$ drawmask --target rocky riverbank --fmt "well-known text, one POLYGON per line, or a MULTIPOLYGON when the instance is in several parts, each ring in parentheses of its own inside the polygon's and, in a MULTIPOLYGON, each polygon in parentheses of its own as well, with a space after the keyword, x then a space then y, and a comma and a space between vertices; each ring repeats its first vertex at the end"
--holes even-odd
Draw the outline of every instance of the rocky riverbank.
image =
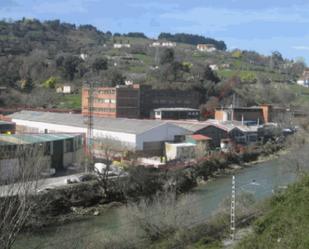
POLYGON ((48 192, 35 197, 33 208, 34 211, 27 223, 25 228, 35 229, 39 229, 43 227, 62 224, 104 214, 105 211, 128 202, 136 201, 142 198, 149 198, 159 192, 165 191, 175 191, 180 194, 188 191, 200 184, 204 184, 217 178, 234 172, 258 163, 273 159, 279 155, 278 153, 282 147, 274 144, 265 148, 259 147, 238 153, 223 154, 219 153, 191 168, 182 169, 175 171, 162 171, 155 169, 148 169, 142 168, 133 170, 130 176, 122 181, 112 185, 113 187, 108 194, 103 191, 99 181, 93 181, 75 184, 51 190, 48 192))

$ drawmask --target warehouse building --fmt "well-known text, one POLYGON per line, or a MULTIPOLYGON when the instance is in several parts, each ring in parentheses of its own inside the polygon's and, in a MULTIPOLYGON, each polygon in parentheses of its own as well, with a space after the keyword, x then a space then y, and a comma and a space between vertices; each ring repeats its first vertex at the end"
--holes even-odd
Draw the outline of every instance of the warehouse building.
POLYGON ((80 166, 83 159, 83 135, 79 134, 24 134, 4 135, 0 135, 0 175, 1 179, 17 176, 20 171, 20 167, 25 167, 26 162, 29 162, 29 167, 36 167, 41 168, 44 173, 48 174, 63 170, 71 166, 80 166))
MULTIPOLYGON (((155 120, 145 120, 118 118, 110 118, 94 117, 93 136, 94 140, 103 140, 108 138, 121 143, 122 147, 127 151, 138 152, 147 155, 162 155, 164 147, 164 142, 177 140, 179 137, 183 137, 190 132, 186 129, 178 126, 174 124, 163 121, 155 120)), ((43 133, 62 132, 87 133, 87 124, 84 116, 80 114, 71 114, 44 112, 22 111, 13 114, 9 116, 16 124, 18 132, 36 132, 43 133)))
MULTIPOLYGON (((147 85, 132 84, 128 85, 111 87, 94 87, 92 90, 92 96, 93 100, 92 111, 94 115, 100 117, 123 118, 149 118, 153 110, 159 108, 191 108, 198 109, 201 103, 201 96, 197 91, 193 90, 165 89, 152 89, 152 87, 147 85)), ((82 114, 88 114, 89 110, 89 104, 90 88, 85 86, 82 90, 82 114)))

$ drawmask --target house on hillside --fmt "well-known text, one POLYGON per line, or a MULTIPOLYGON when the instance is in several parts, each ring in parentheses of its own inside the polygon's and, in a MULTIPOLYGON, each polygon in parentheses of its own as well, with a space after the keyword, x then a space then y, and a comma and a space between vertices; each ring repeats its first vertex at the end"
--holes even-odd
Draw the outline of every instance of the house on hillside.
POLYGON ((127 43, 117 43, 113 44, 113 47, 117 49, 126 48, 131 48, 131 44, 127 43))
POLYGON ((309 87, 309 71, 308 69, 304 71, 302 76, 297 82, 297 84, 305 87, 309 87))
POLYGON ((198 44, 197 46, 197 50, 203 52, 213 52, 217 50, 215 46, 212 44, 198 44))
POLYGON ((162 42, 161 45, 163 47, 170 47, 168 48, 176 47, 176 42, 165 41, 167 42, 162 42))
POLYGON ((75 88, 74 87, 73 85, 60 85, 62 86, 58 86, 56 89, 56 92, 59 93, 67 94, 71 94, 73 93, 75 88))

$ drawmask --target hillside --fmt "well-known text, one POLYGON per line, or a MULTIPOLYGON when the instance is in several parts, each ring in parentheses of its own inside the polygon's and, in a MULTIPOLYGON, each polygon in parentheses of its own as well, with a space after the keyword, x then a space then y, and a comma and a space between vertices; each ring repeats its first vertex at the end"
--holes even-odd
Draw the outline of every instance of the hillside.
POLYGON ((177 46, 173 48, 158 48, 149 46, 153 41, 141 33, 133 32, 126 34, 120 34, 108 32, 104 33, 89 25, 78 26, 66 23, 62 23, 58 20, 41 22, 37 20, 24 19, 19 21, 9 23, 4 21, 0 21, 0 85, 8 87, 9 93, 4 96, 0 96, 0 107, 13 106, 34 106, 79 108, 80 102, 76 101, 81 84, 92 81, 102 85, 109 85, 124 84, 125 79, 144 84, 150 84, 156 88, 170 88, 193 89, 200 91, 204 98, 205 103, 210 101, 206 108, 230 103, 232 94, 236 92, 244 104, 275 103, 282 101, 282 92, 287 98, 288 102, 295 101, 297 94, 287 85, 295 81, 304 69, 303 63, 284 59, 279 52, 275 52, 270 56, 264 56, 252 51, 244 51, 240 50, 226 51, 226 44, 222 41, 189 34, 173 34, 161 33, 159 37, 165 40, 177 41, 177 46), (64 83, 74 85, 77 93, 75 97, 64 98, 56 94, 54 88, 64 83), (195 44, 201 41, 211 43, 219 49, 215 52, 211 53, 197 51, 195 44), (114 43, 130 43, 130 48, 113 48, 114 43))
POLYGON ((268 212, 256 221, 254 227, 254 233, 242 241, 236 248, 239 249, 265 249, 269 248, 276 249, 305 249, 309 248, 309 239, 308 235, 309 231, 309 208, 308 210, 309 202, 309 178, 307 175, 302 181, 291 186, 290 186, 286 192, 274 197, 269 205, 268 212))

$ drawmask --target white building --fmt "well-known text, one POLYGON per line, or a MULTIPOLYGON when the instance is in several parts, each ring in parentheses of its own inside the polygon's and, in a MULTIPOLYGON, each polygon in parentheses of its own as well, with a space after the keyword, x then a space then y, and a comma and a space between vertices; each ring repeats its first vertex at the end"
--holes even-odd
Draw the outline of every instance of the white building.
POLYGON ((121 44, 123 43, 115 43, 113 46, 113 47, 118 49, 123 48, 131 48, 131 44, 127 43, 121 44))
POLYGON ((192 159, 195 158, 195 151, 196 145, 191 143, 165 143, 165 147, 166 157, 167 161, 179 159, 180 160, 192 159))
POLYGON ((161 43, 157 41, 158 42, 154 42, 148 46, 152 47, 161 47, 161 43))
POLYGON ((156 41, 152 43, 148 46, 153 47, 171 47, 169 48, 175 47, 177 46, 176 42, 165 41, 161 42, 160 41, 156 41))
POLYGON ((69 94, 73 93, 74 89, 74 87, 70 85, 62 85, 64 86, 60 86, 56 88, 56 92, 58 93, 69 94))
MULTIPOLYGON (((93 135, 94 139, 101 139, 108 138, 120 142, 127 150, 137 152, 146 152, 146 153, 163 151, 165 141, 174 141, 177 137, 186 135, 190 132, 186 129, 165 121, 149 120, 128 119, 122 118, 106 118, 94 117, 93 135)), ((46 112, 20 111, 9 116, 16 125, 17 131, 38 132, 42 133, 45 132, 62 132, 87 133, 87 119, 80 114, 54 113, 46 112)))
POLYGON ((302 76, 297 82, 297 84, 305 87, 309 87, 309 71, 308 70, 304 71, 304 72, 302 76))
POLYGON ((219 69, 218 65, 214 64, 209 65, 209 67, 214 71, 218 71, 219 69))
POLYGON ((168 42, 162 42, 162 47, 176 47, 176 43, 174 42, 170 42, 166 41, 168 42))
POLYGON ((215 46, 212 44, 198 44, 197 46, 197 50, 203 52, 213 52, 217 50, 215 46))

